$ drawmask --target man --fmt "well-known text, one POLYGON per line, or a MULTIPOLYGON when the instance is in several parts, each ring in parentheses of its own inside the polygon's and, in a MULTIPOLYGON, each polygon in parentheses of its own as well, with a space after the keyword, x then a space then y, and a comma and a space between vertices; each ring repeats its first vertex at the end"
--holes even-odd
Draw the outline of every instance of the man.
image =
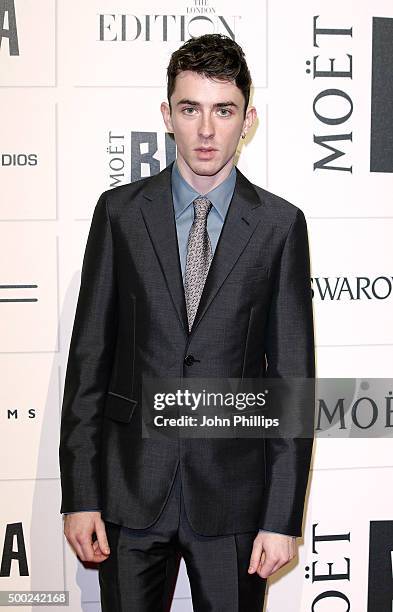
POLYGON ((173 132, 177 147, 177 161, 154 176, 102 193, 95 209, 83 262, 81 284, 66 374, 61 427, 60 461, 66 536, 81 560, 98 562, 102 610, 142 612, 164 610, 170 600, 180 553, 185 559, 195 611, 261 611, 267 578, 296 555, 296 538, 300 533, 312 445, 312 439, 154 439, 141 436, 141 377, 201 378, 314 377, 314 347, 307 228, 301 209, 249 182, 233 163, 240 136, 244 138, 256 119, 255 107, 248 107, 251 79, 242 49, 232 40, 217 34, 191 39, 172 55, 168 69, 168 101, 160 105, 167 131, 173 132))

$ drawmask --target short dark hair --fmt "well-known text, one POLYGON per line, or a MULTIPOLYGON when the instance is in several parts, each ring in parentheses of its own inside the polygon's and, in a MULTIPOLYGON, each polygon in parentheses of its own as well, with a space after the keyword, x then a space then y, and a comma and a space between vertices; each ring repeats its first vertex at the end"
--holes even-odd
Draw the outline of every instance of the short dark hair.
POLYGON ((185 43, 171 55, 170 61, 167 70, 167 95, 170 108, 170 99, 174 91, 176 76, 182 71, 190 70, 210 78, 220 80, 233 80, 242 92, 245 100, 244 116, 248 106, 252 81, 243 50, 240 45, 229 37, 221 34, 206 34, 198 37, 192 38, 185 43))

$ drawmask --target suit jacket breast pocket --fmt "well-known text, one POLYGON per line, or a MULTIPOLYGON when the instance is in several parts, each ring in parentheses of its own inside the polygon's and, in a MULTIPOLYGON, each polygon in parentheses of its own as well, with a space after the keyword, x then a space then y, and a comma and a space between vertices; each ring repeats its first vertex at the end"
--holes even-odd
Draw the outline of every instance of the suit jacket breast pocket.
POLYGON ((264 266, 241 266, 243 267, 235 266, 234 268, 228 276, 225 282, 233 284, 241 284, 256 283, 260 282, 267 281, 269 277, 269 267, 262 265, 264 266))

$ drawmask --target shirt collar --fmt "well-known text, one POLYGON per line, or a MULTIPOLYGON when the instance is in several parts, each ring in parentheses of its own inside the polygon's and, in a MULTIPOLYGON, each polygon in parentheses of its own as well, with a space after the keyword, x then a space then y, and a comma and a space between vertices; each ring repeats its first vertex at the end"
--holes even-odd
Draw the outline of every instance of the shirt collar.
MULTIPOLYGON (((201 196, 182 176, 178 168, 176 159, 172 168, 171 180, 175 215, 176 220, 184 211, 196 198, 201 196)), ((233 166, 227 178, 216 187, 204 195, 210 200, 224 222, 224 220, 234 191, 236 180, 236 173, 235 166, 233 166)))

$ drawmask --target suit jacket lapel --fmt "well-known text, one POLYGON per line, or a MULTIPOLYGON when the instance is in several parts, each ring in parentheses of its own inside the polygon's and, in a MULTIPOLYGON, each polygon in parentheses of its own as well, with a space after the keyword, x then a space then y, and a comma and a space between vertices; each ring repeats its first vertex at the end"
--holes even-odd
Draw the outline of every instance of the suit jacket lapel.
POLYGON ((188 336, 188 325, 185 300, 177 238, 171 186, 171 173, 173 162, 161 172, 153 176, 143 194, 145 199, 141 207, 142 212, 149 235, 158 258, 175 308, 181 324, 188 336))
POLYGON ((205 314, 216 294, 237 261, 249 241, 259 222, 259 216, 255 214, 255 210, 260 206, 261 202, 254 188, 248 179, 236 168, 236 182, 234 192, 208 273, 191 332, 192 334, 205 314))
MULTIPOLYGON (((236 168, 236 182, 234 192, 207 277, 191 332, 193 333, 205 314, 215 296, 249 241, 259 221, 259 216, 255 214, 255 210, 260 206, 261 202, 254 188, 248 179, 236 168)), ((188 326, 185 299, 178 248, 171 187, 171 179, 172 163, 162 171, 150 179, 143 193, 145 199, 141 207, 142 213, 152 242, 163 271, 177 314, 186 334, 188 334, 188 326)))

